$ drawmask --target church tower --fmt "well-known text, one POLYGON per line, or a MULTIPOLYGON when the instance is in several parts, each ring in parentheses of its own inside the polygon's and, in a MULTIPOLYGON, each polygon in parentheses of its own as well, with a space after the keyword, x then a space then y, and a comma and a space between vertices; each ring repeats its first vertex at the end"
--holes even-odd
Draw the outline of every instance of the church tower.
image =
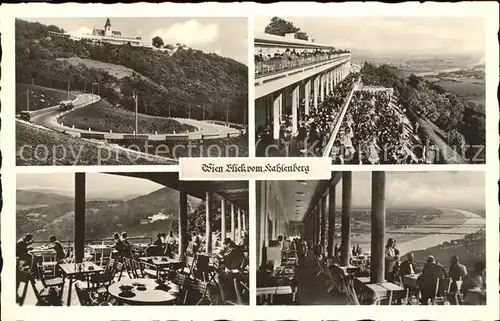
POLYGON ((113 36, 112 35, 112 32, 110 20, 111 19, 107 18, 104 28, 104 36, 109 37, 113 36))

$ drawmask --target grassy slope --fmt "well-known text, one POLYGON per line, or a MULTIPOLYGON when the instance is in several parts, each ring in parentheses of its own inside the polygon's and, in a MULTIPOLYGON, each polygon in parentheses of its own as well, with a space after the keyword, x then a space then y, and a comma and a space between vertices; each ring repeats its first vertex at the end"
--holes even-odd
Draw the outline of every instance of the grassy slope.
POLYGON ((478 80, 457 79, 456 81, 443 80, 435 83, 442 87, 446 90, 457 94, 465 98, 465 99, 478 105, 484 113, 485 97, 485 85, 484 81, 478 80))
POLYGON ((84 140, 60 133, 44 130, 21 123, 16 123, 16 165, 20 166, 31 165, 130 165, 134 164, 143 165, 176 164, 166 159, 164 162, 156 160, 150 160, 136 154, 130 154, 129 158, 126 152, 112 149, 106 149, 100 145, 84 140), (102 155, 100 163, 98 159, 99 152, 102 155))
POLYGON ((77 57, 72 57, 68 58, 57 58, 57 60, 66 61, 73 65, 77 66, 81 63, 85 65, 89 68, 94 68, 103 70, 107 72, 111 75, 119 79, 126 77, 131 77, 134 72, 132 69, 119 65, 103 62, 97 61, 90 59, 85 59, 77 57))
MULTIPOLYGON (((74 125, 75 128, 84 129, 92 128, 92 130, 97 131, 109 132, 111 130, 116 133, 132 133, 135 129, 135 113, 117 108, 113 108, 110 104, 103 100, 100 101, 91 106, 76 110, 59 119, 59 121, 70 127, 74 125)), ((156 131, 158 134, 177 133, 197 130, 192 126, 182 124, 175 120, 140 114, 138 120, 139 132, 142 134, 155 134, 156 131)))
MULTIPOLYGON (((21 84, 17 83, 16 86, 16 114, 17 114, 26 109, 27 101, 27 96, 26 98, 27 91, 25 90, 30 89, 30 95, 29 99, 30 103, 30 110, 37 110, 57 105, 61 100, 68 100, 67 91, 43 87, 34 85, 26 84, 21 84)), ((74 99, 76 96, 70 92, 70 99, 74 99)))
POLYGON ((461 263, 465 265, 468 269, 472 269, 477 261, 485 261, 486 254, 486 246, 484 238, 483 240, 477 241, 471 244, 464 244, 452 245, 445 247, 442 244, 428 249, 414 252, 415 258, 418 261, 425 261, 429 255, 433 255, 437 261, 445 265, 449 265, 452 256, 457 254, 460 259, 461 263))

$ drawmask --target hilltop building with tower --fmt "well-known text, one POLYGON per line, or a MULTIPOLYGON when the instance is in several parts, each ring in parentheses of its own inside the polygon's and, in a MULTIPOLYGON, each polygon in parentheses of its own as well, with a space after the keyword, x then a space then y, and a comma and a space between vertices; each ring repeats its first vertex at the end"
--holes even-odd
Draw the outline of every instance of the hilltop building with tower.
POLYGON ((121 31, 117 30, 113 30, 111 22, 109 18, 107 18, 103 28, 104 29, 96 28, 93 29, 92 33, 70 34, 53 32, 49 32, 49 36, 57 36, 68 37, 74 40, 80 40, 84 39, 89 40, 95 42, 103 42, 112 44, 117 45, 129 45, 139 47, 152 47, 151 44, 143 40, 138 36, 135 37, 131 36, 124 36, 121 31))

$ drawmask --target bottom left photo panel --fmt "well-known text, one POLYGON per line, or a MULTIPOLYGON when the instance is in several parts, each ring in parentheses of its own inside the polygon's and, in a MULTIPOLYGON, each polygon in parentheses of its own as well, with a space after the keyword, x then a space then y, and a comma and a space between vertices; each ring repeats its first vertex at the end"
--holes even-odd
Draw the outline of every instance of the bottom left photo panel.
POLYGON ((16 272, 16 303, 22 306, 103 306, 126 305, 249 305, 249 181, 180 181, 177 172, 122 172, 117 173, 69 173, 17 174, 16 195, 16 272))

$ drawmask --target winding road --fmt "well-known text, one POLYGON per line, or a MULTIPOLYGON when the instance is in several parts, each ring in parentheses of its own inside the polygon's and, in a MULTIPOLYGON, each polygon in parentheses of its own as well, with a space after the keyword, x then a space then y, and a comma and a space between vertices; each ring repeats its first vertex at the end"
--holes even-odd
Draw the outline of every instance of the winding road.
MULTIPOLYGON (((75 107, 71 110, 66 112, 59 111, 59 106, 55 106, 32 112, 31 122, 59 131, 63 131, 74 136, 82 136, 82 134, 102 135, 104 139, 113 139, 117 140, 130 138, 124 136, 129 136, 133 133, 113 133, 97 131, 89 131, 65 126, 57 121, 59 118, 68 113, 87 106, 101 99, 99 96, 90 94, 78 94, 73 103, 75 107)), ((147 140, 183 139, 193 140, 200 139, 212 139, 234 137, 241 135, 241 131, 235 128, 209 122, 201 121, 193 119, 179 118, 171 118, 179 122, 196 127, 197 131, 175 134, 140 134, 141 137, 147 136, 147 140)), ((89 127, 93 126, 89 123, 89 127)))

